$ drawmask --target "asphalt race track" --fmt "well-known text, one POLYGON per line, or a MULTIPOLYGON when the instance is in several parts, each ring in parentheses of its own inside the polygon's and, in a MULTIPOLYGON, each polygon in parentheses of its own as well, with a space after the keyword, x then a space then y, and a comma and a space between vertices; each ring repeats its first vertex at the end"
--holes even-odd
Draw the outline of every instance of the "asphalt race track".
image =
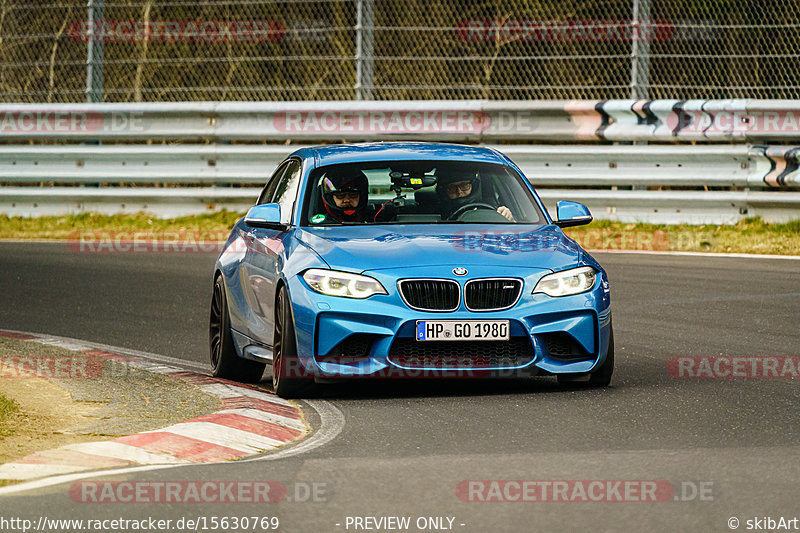
MULTIPOLYGON (((278 516, 281 531, 369 531, 356 517, 411 516, 411 531, 434 530, 432 521, 417 529, 418 517, 448 517, 439 526, 457 531, 731 531, 729 523, 747 529, 747 520, 800 517, 797 495, 800 476, 800 379, 676 379, 667 372, 667 360, 677 356, 800 356, 800 261, 627 254, 596 254, 611 277, 617 364, 612 387, 604 390, 570 390, 559 387, 554 379, 372 382, 330 385, 317 397, 341 410, 345 423, 340 435, 324 446, 286 458, 134 472, 109 479, 142 481, 267 480, 282 482, 290 492, 280 504, 75 504, 65 484, 0 498, 0 514, 33 518, 166 518, 226 516, 278 516), (491 480, 664 480, 677 491, 665 502, 476 502, 456 491, 464 480, 477 480, 491 488, 491 480), (316 482, 317 498, 309 498, 306 489, 316 482)), ((207 319, 214 254, 79 254, 58 243, 1 243, 0 252, 0 328, 61 335, 202 362, 207 359, 207 319)), ((309 408, 312 426, 320 421, 309 408)))

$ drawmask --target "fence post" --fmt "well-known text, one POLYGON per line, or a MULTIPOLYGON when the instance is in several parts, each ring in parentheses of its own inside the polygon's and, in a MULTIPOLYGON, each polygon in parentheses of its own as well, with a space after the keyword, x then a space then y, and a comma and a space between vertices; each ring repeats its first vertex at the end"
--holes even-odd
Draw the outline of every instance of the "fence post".
POLYGON ((650 15, 651 0, 633 0, 632 38, 631 43, 631 66, 630 97, 634 99, 649 99, 650 42, 653 30, 650 15), (647 31, 642 30, 646 24, 647 31))
POLYGON ((373 0, 357 0, 356 41, 356 73, 355 96, 357 100, 372 100, 373 75, 373 32, 374 28, 373 5, 373 0))
POLYGON ((104 19, 104 0, 88 0, 88 29, 89 33, 87 36, 87 68, 86 97, 88 103, 99 103, 103 101, 103 34, 102 30, 104 19))

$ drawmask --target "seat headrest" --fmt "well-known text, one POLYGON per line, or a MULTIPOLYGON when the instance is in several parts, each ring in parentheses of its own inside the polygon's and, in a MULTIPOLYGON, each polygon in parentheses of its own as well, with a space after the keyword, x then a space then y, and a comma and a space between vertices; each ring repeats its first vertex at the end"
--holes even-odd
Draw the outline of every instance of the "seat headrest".
POLYGON ((437 192, 432 188, 428 188, 415 191, 414 196, 415 200, 417 204, 434 204, 438 202, 437 192))

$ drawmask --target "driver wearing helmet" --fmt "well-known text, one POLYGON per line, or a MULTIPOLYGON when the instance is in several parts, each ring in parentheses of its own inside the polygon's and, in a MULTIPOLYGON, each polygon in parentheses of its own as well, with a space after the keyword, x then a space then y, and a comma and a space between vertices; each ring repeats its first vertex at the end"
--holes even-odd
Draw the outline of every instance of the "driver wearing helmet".
MULTIPOLYGON (((469 176, 462 173, 452 173, 448 171, 441 172, 437 171, 437 180, 436 191, 439 196, 443 219, 449 219, 456 211, 465 206, 478 203, 483 204, 487 203, 482 196, 480 179, 476 176, 469 176)), ((505 206, 499 206, 496 211, 511 222, 516 222, 509 208, 505 206)))
POLYGON ((320 181, 320 191, 325 212, 312 217, 311 221, 316 224, 336 222, 382 222, 390 220, 394 217, 395 213, 390 201, 385 203, 377 210, 372 209, 368 203, 368 180, 365 174, 358 170, 344 170, 338 169, 327 172, 320 181))

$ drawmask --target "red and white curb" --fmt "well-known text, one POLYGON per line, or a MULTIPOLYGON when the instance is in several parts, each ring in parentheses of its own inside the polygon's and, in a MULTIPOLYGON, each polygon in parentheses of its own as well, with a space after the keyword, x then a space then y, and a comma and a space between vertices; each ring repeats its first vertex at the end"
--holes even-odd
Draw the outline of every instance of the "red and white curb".
POLYGON ((133 368, 162 374, 185 381, 220 399, 222 407, 219 411, 188 420, 163 428, 100 442, 79 443, 37 453, 0 466, 0 480, 26 480, 60 474, 137 465, 180 464, 217 462, 238 459, 269 451, 303 438, 309 430, 298 407, 271 392, 185 370, 171 365, 98 349, 80 343, 44 335, 26 334, 0 330, 0 337, 10 338, 39 343, 119 362, 133 368))

